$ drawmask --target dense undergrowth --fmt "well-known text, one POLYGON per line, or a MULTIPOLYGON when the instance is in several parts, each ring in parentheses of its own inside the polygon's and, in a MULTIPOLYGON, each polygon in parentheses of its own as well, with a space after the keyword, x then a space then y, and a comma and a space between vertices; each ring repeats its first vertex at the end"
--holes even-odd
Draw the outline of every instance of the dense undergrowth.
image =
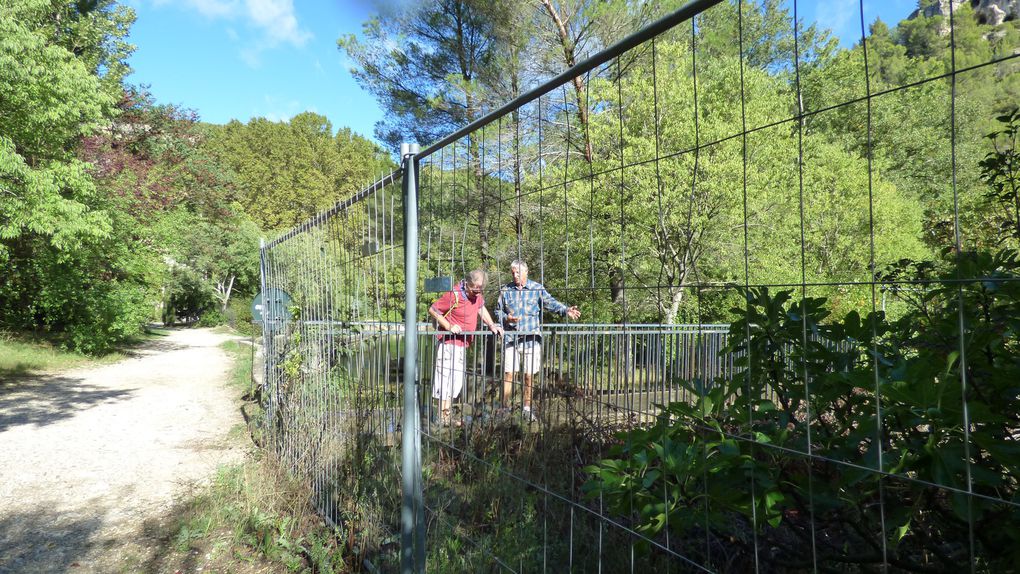
POLYGON ((667 405, 654 426, 623 433, 608 457, 587 468, 592 478, 583 489, 652 540, 669 533, 677 540, 690 542, 695 560, 723 571, 739 571, 752 564, 779 571, 825 570, 859 572, 882 566, 902 571, 949 572, 970 569, 982 572, 1011 572, 1020 561, 1020 385, 1020 258, 1015 248, 1020 237, 1020 174, 1016 148, 1020 111, 998 117, 1002 127, 988 136, 996 145, 981 163, 982 178, 989 186, 985 200, 1003 207, 996 250, 946 249, 934 260, 901 260, 875 274, 876 286, 900 300, 906 310, 893 319, 880 310, 834 316, 829 301, 789 289, 737 288, 746 302, 735 310, 726 354, 734 354, 739 371, 731 380, 683 381, 697 400, 667 405), (735 568, 693 542, 728 541, 729 555, 740 557, 735 568))

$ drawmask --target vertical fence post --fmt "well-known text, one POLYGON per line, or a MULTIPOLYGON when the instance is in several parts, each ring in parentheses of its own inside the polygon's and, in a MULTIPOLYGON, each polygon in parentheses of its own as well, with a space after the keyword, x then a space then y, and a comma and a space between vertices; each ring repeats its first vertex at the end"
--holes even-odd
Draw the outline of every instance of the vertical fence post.
POLYGON ((416 383, 417 351, 417 271, 419 247, 417 209, 417 180, 415 155, 419 150, 418 144, 401 144, 401 155, 403 164, 405 275, 405 306, 404 400, 402 431, 402 488, 401 539, 401 573, 406 574, 420 574, 424 572, 424 530, 420 448, 419 417, 416 383))
POLYGON ((268 298, 267 289, 267 255, 265 239, 260 237, 259 243, 260 289, 262 300, 263 364, 263 377, 260 387, 261 399, 264 403, 266 428, 269 428, 272 414, 271 403, 269 396, 270 363, 271 335, 268 321, 267 302, 268 298))

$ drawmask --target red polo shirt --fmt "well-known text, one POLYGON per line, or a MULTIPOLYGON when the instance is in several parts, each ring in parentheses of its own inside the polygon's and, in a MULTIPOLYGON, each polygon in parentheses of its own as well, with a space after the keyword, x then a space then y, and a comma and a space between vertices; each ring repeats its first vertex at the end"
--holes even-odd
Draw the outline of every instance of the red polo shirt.
MULTIPOLYGON (((484 306, 484 298, 480 293, 474 297, 473 302, 468 296, 464 288, 464 284, 462 280, 454 289, 442 295, 431 307, 440 314, 445 316, 446 320, 452 324, 459 325, 463 331, 478 331, 478 317, 480 309, 484 306)), ((460 346, 468 346, 474 337, 470 335, 454 335, 448 332, 443 332, 436 336, 442 342, 448 342, 460 346)))

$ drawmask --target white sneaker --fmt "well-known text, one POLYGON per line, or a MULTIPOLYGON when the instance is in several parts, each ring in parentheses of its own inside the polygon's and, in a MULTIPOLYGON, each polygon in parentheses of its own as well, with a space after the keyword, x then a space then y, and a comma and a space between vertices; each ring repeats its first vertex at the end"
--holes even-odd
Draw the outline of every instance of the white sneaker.
POLYGON ((533 410, 529 407, 525 407, 522 414, 525 421, 530 422, 538 422, 539 420, 537 416, 533 410))

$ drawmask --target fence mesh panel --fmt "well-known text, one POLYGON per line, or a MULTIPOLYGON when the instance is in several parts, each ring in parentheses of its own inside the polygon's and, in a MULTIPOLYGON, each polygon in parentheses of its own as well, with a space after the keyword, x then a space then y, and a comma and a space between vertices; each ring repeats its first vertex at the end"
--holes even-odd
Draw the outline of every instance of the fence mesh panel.
POLYGON ((843 2, 860 24, 860 43, 824 72, 794 2, 783 3, 790 46, 778 47, 755 35, 763 5, 724 1, 556 83, 418 155, 418 328, 413 335, 404 331, 403 208, 395 174, 268 246, 263 253, 265 286, 286 290, 294 300, 293 318, 266 323, 268 420, 277 453, 312 482, 321 512, 358 535, 364 553, 391 570, 399 515, 402 348, 405 335, 418 337, 417 375, 428 569, 434 571, 591 572, 1007 571, 1017 563, 1020 457, 1017 234, 982 220, 988 181, 981 162, 992 150, 976 127, 958 120, 978 83, 1005 81, 1016 69, 1017 50, 957 58, 954 17, 947 17, 943 35, 949 68, 922 67, 896 76, 884 69, 890 52, 865 26, 869 10, 863 2, 843 2), (475 268, 487 271, 486 306, 514 293, 510 263, 527 261, 529 277, 582 316, 574 322, 545 311, 536 330, 499 337, 479 330, 465 352, 464 384, 448 418, 432 395, 438 342, 425 310, 475 268), (530 380, 507 363, 507 345, 526 334, 541 353, 540 365, 530 380), (924 170, 914 169, 874 150, 913 145, 924 170))
POLYGON ((403 314, 403 219, 399 172, 386 176, 356 195, 263 248, 263 292, 282 291, 290 296, 276 314, 264 313, 266 433, 272 449, 291 470, 311 483, 318 511, 347 532, 358 532, 373 544, 363 550, 372 553, 394 543, 392 537, 399 522, 400 496, 399 434, 401 423, 400 361, 403 334, 394 321, 403 314))

